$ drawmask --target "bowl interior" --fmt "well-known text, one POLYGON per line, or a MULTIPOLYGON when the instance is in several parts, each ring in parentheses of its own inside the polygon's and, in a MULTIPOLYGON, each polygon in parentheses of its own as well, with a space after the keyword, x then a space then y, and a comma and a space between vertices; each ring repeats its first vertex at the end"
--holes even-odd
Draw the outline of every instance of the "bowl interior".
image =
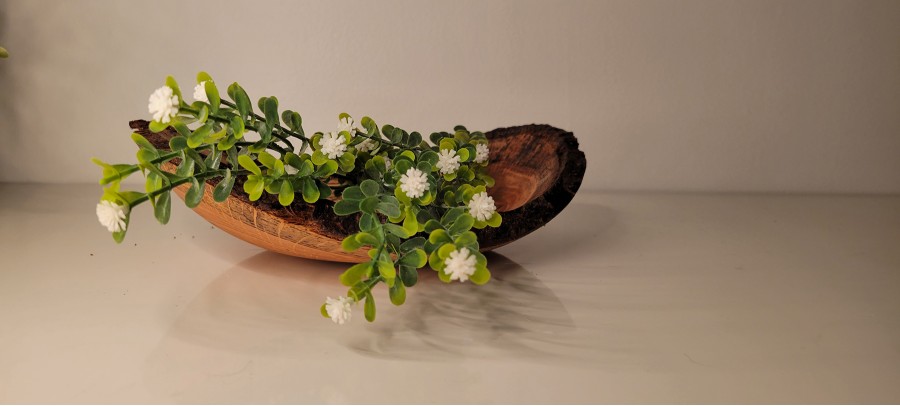
POLYGON ((559 139, 550 139, 544 138, 537 142, 537 136, 530 132, 523 132, 500 138, 491 139, 490 145, 491 153, 491 163, 488 167, 488 172, 495 180, 495 185, 489 192, 495 201, 498 211, 506 212, 518 209, 534 199, 544 194, 553 184, 559 176, 562 167, 557 152, 559 139))

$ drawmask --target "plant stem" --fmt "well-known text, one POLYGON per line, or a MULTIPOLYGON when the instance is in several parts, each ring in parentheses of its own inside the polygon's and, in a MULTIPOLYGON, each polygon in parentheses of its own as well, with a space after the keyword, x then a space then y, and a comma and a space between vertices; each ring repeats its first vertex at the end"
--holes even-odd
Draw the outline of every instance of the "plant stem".
MULTIPOLYGON (((297 138, 308 143, 309 139, 305 137, 305 136, 287 129, 280 125, 281 124, 276 124, 276 128, 284 133, 297 138)), ((221 103, 231 108, 237 108, 237 106, 233 103, 224 99, 221 99, 221 103)), ((251 111, 250 114, 256 119, 261 121, 265 121, 265 118, 251 111)))
MULTIPOLYGON (((271 134, 281 141, 285 143, 287 147, 292 151, 294 150, 293 144, 285 137, 274 132, 271 134)), ((229 124, 230 120, 216 115, 212 113, 208 113, 208 118, 221 123, 229 124)), ((271 142, 268 146, 282 154, 284 154, 289 151, 271 142)), ((249 123, 245 123, 245 127, 255 132, 259 133, 259 128, 249 123)), ((196 115, 200 113, 198 111, 188 107, 181 107, 181 110, 187 111, 196 115)))
POLYGON ((364 289, 356 295, 359 299, 353 298, 358 302, 368 294, 375 285, 384 280, 383 276, 379 275, 377 276, 363 281, 364 289))
MULTIPOLYGON (((221 169, 215 169, 192 176, 183 178, 170 183, 167 185, 157 190, 147 194, 137 199, 130 203, 130 207, 132 208, 152 198, 167 192, 182 184, 189 182, 192 178, 196 178, 198 181, 202 182, 209 178, 223 175, 225 170, 221 169)), ((233 176, 249 172, 245 170, 235 170, 231 172, 233 176)))

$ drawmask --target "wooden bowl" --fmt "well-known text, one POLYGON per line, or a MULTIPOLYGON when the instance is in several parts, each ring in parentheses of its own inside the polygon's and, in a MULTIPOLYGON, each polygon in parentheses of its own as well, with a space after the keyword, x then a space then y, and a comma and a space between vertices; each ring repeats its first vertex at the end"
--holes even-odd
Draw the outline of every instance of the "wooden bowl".
MULTIPOLYGON (((483 252, 495 249, 521 238, 546 224, 566 207, 580 187, 586 168, 585 156, 578 148, 578 142, 572 133, 546 125, 527 125, 496 129, 486 134, 490 142, 490 157, 489 174, 496 179, 496 186, 488 190, 504 218, 501 227, 476 230, 483 252)), ((361 262, 369 259, 364 248, 350 254, 341 250, 340 243, 345 236, 357 231, 358 216, 336 216, 333 211, 334 201, 322 200, 310 205, 297 198, 291 206, 283 207, 273 198, 264 198, 252 203, 238 182, 227 201, 221 203, 215 202, 212 196, 213 182, 209 180, 202 201, 194 210, 213 225, 245 241, 265 249, 293 256, 321 260, 345 262, 361 262)), ((177 134, 171 128, 159 133, 149 131, 147 120, 135 120, 130 123, 131 128, 145 137, 158 148, 167 149, 169 139, 177 134)), ((174 190, 182 199, 189 185, 181 185, 174 190)), ((162 169, 173 173, 176 164, 168 163, 162 169)))

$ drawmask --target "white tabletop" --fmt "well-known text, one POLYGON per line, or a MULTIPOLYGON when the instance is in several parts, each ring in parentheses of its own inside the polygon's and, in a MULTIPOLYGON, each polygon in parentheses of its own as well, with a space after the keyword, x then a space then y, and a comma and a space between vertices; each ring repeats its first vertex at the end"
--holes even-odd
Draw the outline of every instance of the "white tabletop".
POLYGON ((179 204, 168 227, 157 225, 147 207, 136 209, 126 241, 117 246, 93 215, 99 186, 4 185, 0 186, 0 402, 257 402, 462 402, 900 402, 900 197, 648 194, 579 194, 571 206, 549 225, 488 258, 494 278, 488 285, 444 284, 426 269, 401 308, 390 304, 383 289, 378 292, 378 319, 370 325, 358 313, 348 325, 338 326, 318 314, 324 297, 346 293, 336 278, 345 265, 297 259, 261 251, 214 228, 179 204))

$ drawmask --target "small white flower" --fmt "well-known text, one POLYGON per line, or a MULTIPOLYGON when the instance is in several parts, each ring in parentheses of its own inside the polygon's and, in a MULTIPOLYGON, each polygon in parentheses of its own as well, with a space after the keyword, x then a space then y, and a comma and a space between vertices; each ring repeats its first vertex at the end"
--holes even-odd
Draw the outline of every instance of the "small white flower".
POLYGON ((460 159, 455 150, 445 149, 440 151, 438 161, 436 166, 439 170, 441 174, 450 174, 454 172, 459 169, 460 165, 460 159))
POLYGON ((479 144, 475 146, 476 150, 476 155, 474 161, 477 163, 483 163, 488 161, 489 155, 489 148, 487 144, 479 144))
POLYGON ((450 275, 450 280, 458 280, 461 282, 465 282, 475 272, 477 260, 475 256, 471 254, 468 248, 464 247, 451 252, 444 262, 445 265, 444 272, 450 275))
POLYGON ((389 157, 385 156, 383 157, 385 162, 386 172, 391 170, 392 166, 392 161, 389 157))
POLYGON ((325 308, 327 313, 333 322, 341 325, 350 320, 351 316, 351 306, 354 302, 351 298, 340 296, 336 299, 333 299, 327 296, 325 308))
POLYGON ((418 198, 423 196, 425 192, 429 187, 427 178, 425 173, 416 168, 409 168, 407 172, 400 177, 400 188, 409 198, 418 198))
POLYGON ((335 159, 340 156, 346 151, 347 147, 345 137, 336 132, 333 132, 324 134, 320 141, 322 153, 331 159, 335 159))
POLYGON ((356 144, 356 149, 361 152, 367 152, 373 150, 375 147, 375 143, 372 139, 368 138, 358 144, 356 144))
POLYGON ((126 230, 126 224, 125 220, 129 211, 127 206, 123 206, 107 200, 102 200, 96 207, 96 212, 99 222, 110 232, 118 232, 126 230))
POLYGON ((354 123, 353 119, 349 117, 346 117, 339 120, 338 128, 338 132, 347 131, 351 136, 355 135, 356 131, 354 127, 354 123))
POLYGON ((469 212, 476 220, 482 221, 486 221, 491 218, 496 210, 496 207, 493 198, 485 192, 481 192, 474 195, 468 204, 469 212))
POLYGON ((161 123, 169 123, 171 118, 175 117, 178 112, 179 99, 170 86, 163 86, 156 90, 151 95, 149 99, 148 110, 151 114, 154 120, 161 123))
POLYGON ((205 88, 206 81, 202 81, 194 87, 193 97, 195 101, 199 101, 209 103, 205 88))

